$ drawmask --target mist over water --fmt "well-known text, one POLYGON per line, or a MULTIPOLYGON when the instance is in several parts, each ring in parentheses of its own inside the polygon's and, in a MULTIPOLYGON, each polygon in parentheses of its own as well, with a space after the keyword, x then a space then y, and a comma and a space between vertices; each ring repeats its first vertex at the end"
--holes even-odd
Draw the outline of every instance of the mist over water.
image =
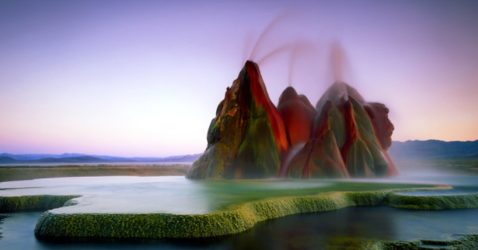
MULTIPOLYGON (((451 160, 421 159, 407 159, 393 158, 399 172, 399 176, 398 177, 402 179, 411 178, 415 179, 420 178, 427 178, 431 177, 435 178, 443 178, 461 176, 467 176, 471 178, 478 178, 477 175, 456 163, 451 160)), ((467 162, 466 165, 470 165, 467 162)))

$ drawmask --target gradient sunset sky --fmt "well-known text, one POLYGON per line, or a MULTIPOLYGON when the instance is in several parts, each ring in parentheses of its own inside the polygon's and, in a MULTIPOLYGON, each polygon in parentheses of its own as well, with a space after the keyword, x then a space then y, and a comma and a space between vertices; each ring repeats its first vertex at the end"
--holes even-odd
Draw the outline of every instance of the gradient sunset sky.
POLYGON ((367 101, 383 102, 391 109, 390 118, 395 125, 394 140, 425 139, 458 140, 478 140, 478 1, 448 1, 432 0, 410 1, 121 1, 2 0, 0 4, 0 152, 19 153, 58 153, 71 152, 128 156, 161 156, 202 152, 206 146, 206 132, 226 89, 237 76, 246 58, 258 61, 272 101, 276 104, 280 93, 289 83, 315 103, 333 80, 330 59, 331 43, 341 43, 346 56, 340 63, 345 81, 359 90, 367 101), (292 59, 290 49, 266 58, 267 53, 285 45, 300 48, 292 59), (256 44, 258 38, 273 19, 274 23, 256 44))

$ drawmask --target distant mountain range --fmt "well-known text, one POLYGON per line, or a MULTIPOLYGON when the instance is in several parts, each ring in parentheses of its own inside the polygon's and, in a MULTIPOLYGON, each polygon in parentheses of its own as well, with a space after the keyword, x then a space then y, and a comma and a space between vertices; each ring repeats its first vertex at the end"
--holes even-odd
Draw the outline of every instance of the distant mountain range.
POLYGON ((163 157, 123 157, 100 155, 93 155, 72 153, 58 154, 16 154, 2 153, 0 156, 0 164, 26 164, 33 163, 31 164, 40 163, 131 163, 148 162, 152 163, 159 162, 157 163, 166 162, 193 162, 201 155, 199 154, 182 155, 163 157))
POLYGON ((389 151, 390 155, 395 159, 439 159, 462 158, 478 158, 478 140, 474 141, 450 141, 450 142, 435 140, 426 140, 424 141, 414 140, 402 142, 394 141, 389 151))
MULTIPOLYGON (((200 154, 181 155, 164 157, 124 157, 101 155, 93 155, 73 153, 55 154, 16 154, 2 153, 0 156, 0 164, 35 164, 60 163, 135 163, 146 162, 150 163, 177 162, 192 162, 199 158, 200 154)), ((389 151, 390 155, 395 159, 439 159, 462 158, 478 158, 478 140, 474 141, 450 141, 450 142, 435 140, 412 140, 403 142, 394 141, 389 151)))

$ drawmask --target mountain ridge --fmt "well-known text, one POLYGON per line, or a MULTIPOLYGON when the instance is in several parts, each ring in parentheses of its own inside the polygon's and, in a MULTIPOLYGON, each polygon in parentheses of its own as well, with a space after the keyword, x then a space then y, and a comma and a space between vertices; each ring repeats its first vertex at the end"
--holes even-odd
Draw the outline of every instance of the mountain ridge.
POLYGON ((11 164, 42 163, 107 163, 114 162, 127 163, 150 162, 152 163, 157 162, 192 162, 198 158, 201 154, 195 154, 177 155, 162 157, 127 157, 104 155, 100 155, 76 153, 48 154, 22 154, 0 153, 0 164, 11 164))
MULTIPOLYGON (((411 158, 431 158, 435 159, 452 158, 478 158, 478 140, 456 141, 446 141, 434 139, 416 140, 394 141, 389 151, 392 157, 396 159, 411 158)), ((101 155, 77 153, 45 154, 14 154, 5 152, 0 154, 0 164, 31 163, 92 163, 96 162, 100 163, 117 162, 131 163, 140 162, 192 162, 198 158, 202 154, 193 154, 177 155, 161 157, 125 157, 109 155, 101 155)))
POLYGON ((417 140, 397 141, 393 141, 390 151, 391 156, 396 159, 428 159, 463 158, 478 158, 478 140, 456 141, 445 141, 433 139, 428 140, 417 140))

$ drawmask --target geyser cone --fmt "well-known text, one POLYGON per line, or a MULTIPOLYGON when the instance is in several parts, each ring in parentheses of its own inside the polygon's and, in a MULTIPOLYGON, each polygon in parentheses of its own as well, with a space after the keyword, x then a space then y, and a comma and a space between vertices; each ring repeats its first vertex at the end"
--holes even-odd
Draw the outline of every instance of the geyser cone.
POLYGON ((286 131, 281 116, 270 100, 257 64, 248 60, 231 87, 226 90, 225 99, 218 105, 216 116, 211 122, 208 132, 208 146, 203 155, 194 163, 187 176, 191 178, 223 177, 230 178, 256 178, 276 176, 279 171, 282 156, 286 153, 289 147, 286 135, 286 131))
POLYGON ((356 89, 347 84, 343 82, 336 82, 331 85, 321 97, 317 103, 316 106, 317 111, 320 112, 325 104, 329 101, 333 103, 333 104, 337 106, 341 105, 345 101, 346 101, 350 98, 356 99, 355 100, 362 104, 366 103, 364 99, 356 89))
POLYGON ((293 87, 287 87, 282 93, 279 99, 278 109, 284 122, 286 128, 289 145, 293 147, 298 144, 305 143, 309 140, 312 128, 313 120, 315 116, 315 110, 306 97, 298 95, 293 87))
POLYGON ((389 110, 384 104, 380 103, 368 103, 365 105, 365 109, 372 122, 375 134, 382 148, 383 153, 388 164, 387 175, 396 175, 398 172, 396 168, 387 151, 390 147, 392 143, 391 137, 394 130, 394 126, 391 122, 388 117, 389 110))
POLYGON ((284 122, 286 129, 288 142, 290 147, 289 151, 285 157, 282 166, 280 174, 284 177, 286 169, 285 168, 293 158, 309 140, 312 130, 313 121, 316 113, 314 108, 306 97, 302 95, 298 95, 296 91, 293 87, 289 86, 282 93, 279 99, 278 109, 284 122))
POLYGON ((324 106, 321 113, 317 113, 314 120, 311 137, 305 145, 292 159, 288 165, 284 166, 286 170, 282 172, 283 176, 298 177, 349 177, 348 173, 341 155, 339 143, 343 143, 343 137, 335 135, 344 132, 344 123, 340 113, 336 107, 329 100, 324 106))
POLYGON ((386 151, 389 139, 393 126, 388 119, 387 113, 383 113, 375 103, 368 113, 366 110, 367 104, 357 90, 344 83, 335 83, 327 90, 316 105, 317 113, 314 124, 312 137, 309 141, 286 168, 285 175, 308 177, 331 176, 343 176, 366 177, 390 175, 396 173, 395 168, 386 151), (392 128, 382 128, 384 123, 392 128), (375 114, 372 120, 369 113, 375 114))

